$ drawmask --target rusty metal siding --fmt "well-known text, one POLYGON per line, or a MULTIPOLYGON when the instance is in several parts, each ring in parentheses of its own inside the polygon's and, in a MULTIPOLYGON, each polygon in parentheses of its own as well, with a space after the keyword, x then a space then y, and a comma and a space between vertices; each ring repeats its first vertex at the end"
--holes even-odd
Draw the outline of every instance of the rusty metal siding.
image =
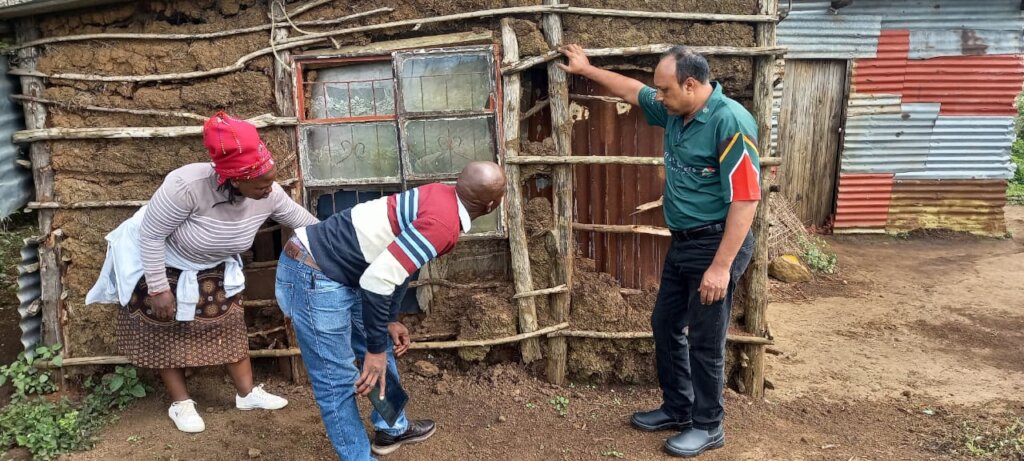
MULTIPOLYGON (((631 165, 581 165, 574 167, 575 221, 596 224, 666 226, 662 209, 658 208, 634 215, 633 211, 639 205, 656 200, 662 195, 663 168, 631 165)), ((640 108, 599 101, 573 101, 570 108, 574 118, 573 131, 573 155, 616 155, 646 157, 662 157, 664 130, 647 124, 640 108)), ((596 270, 611 274, 626 288, 649 288, 659 284, 661 269, 671 239, 659 236, 575 231, 580 256, 595 260, 596 270)), ((588 80, 577 77, 570 80, 571 93, 590 95, 610 96, 605 89, 588 80)), ((632 77, 649 80, 650 74, 628 73, 632 77)))
POLYGON ((950 229, 992 236, 1001 236, 1006 234, 1006 229, 1003 211, 1006 201, 1007 180, 895 180, 892 191, 892 196, 886 228, 890 232, 903 232, 921 229, 950 229))
POLYGON ((1014 100, 1024 86, 1024 17, 1019 0, 856 0, 849 6, 830 12, 828 0, 794 0, 792 13, 779 25, 779 42, 790 48, 786 59, 809 58, 853 59, 853 74, 847 110, 835 228, 839 231, 860 230, 899 232, 915 228, 947 228, 994 235, 1003 232, 1002 215, 1006 183, 1013 171, 1009 156, 1013 137, 1014 100), (827 45, 843 38, 851 39, 829 51, 827 45))
POLYGON ((842 174, 840 177, 837 198, 837 215, 833 225, 837 233, 845 230, 883 231, 887 222, 892 195, 893 185, 893 174, 842 174))

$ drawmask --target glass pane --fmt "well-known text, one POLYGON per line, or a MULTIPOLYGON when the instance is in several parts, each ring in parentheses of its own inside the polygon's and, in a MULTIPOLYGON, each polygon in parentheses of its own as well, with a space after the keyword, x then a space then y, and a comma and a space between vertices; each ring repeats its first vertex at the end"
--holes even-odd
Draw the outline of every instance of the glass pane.
POLYGON ((302 139, 302 153, 305 157, 306 168, 303 174, 308 178, 316 180, 357 179, 395 177, 399 177, 399 152, 396 126, 394 122, 335 125, 307 125, 301 127, 302 139))
POLYGON ((402 62, 401 75, 404 108, 408 112, 420 112, 482 110, 486 109, 491 91, 491 72, 488 55, 484 54, 464 54, 460 55, 417 56, 409 58, 402 62))
POLYGON ((478 218, 472 222, 470 234, 476 234, 494 232, 498 231, 498 224, 501 214, 501 209, 497 210, 487 215, 478 218))
POLYGON ((469 162, 477 160, 494 160, 494 145, 491 127, 492 122, 490 117, 453 120, 417 120, 406 122, 406 140, 409 150, 411 173, 417 175, 457 174, 469 162))
POLYGON ((308 118, 338 118, 383 115, 393 115, 395 106, 392 66, 390 62, 373 62, 347 65, 339 67, 317 70, 316 82, 307 84, 306 88, 310 101, 308 118))

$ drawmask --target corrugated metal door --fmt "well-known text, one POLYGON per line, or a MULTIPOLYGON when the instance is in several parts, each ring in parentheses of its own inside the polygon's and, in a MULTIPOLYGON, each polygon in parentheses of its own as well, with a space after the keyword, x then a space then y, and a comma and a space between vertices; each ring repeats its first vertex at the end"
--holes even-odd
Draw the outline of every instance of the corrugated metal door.
POLYGON ((779 174, 782 191, 792 203, 797 214, 806 224, 823 225, 833 211, 834 195, 844 105, 847 86, 847 62, 838 60, 787 60, 785 72, 787 82, 783 89, 779 126, 778 148, 784 162, 779 174))
MULTIPOLYGON (((580 223, 645 225, 665 227, 662 208, 657 208, 632 216, 636 206, 661 198, 664 177, 663 168, 650 166, 612 165, 583 165, 575 168, 575 220, 580 223)), ((573 155, 659 157, 663 155, 663 142, 664 130, 647 124, 640 109, 621 103, 598 101, 572 101, 571 112, 574 119, 572 143, 573 155)), ((582 256, 596 260, 596 269, 611 274, 619 280, 623 287, 634 288, 652 287, 660 283, 660 274, 669 241, 668 237, 647 235, 576 232, 578 248, 582 256)), ((610 96, 606 90, 588 80, 576 78, 570 82, 573 94, 610 96)), ((649 81, 649 74, 634 73, 631 77, 649 81)))

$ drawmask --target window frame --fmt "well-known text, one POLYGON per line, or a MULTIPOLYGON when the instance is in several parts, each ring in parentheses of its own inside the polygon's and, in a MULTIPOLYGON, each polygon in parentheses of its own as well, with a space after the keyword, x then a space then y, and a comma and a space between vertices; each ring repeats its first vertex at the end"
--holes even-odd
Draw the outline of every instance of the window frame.
MULTIPOLYGON (((501 84, 500 49, 494 44, 416 49, 401 49, 326 55, 292 56, 294 76, 294 94, 297 122, 295 133, 297 155, 299 159, 299 176, 304 188, 307 208, 316 210, 319 195, 338 191, 374 188, 397 188, 402 191, 425 184, 439 182, 452 185, 459 173, 417 174, 412 172, 411 150, 408 144, 408 123, 416 121, 443 121, 490 118, 487 124, 491 138, 490 147, 495 162, 504 166, 504 151, 502 132, 503 89, 501 84), (398 177, 312 179, 303 173, 312 167, 305 148, 304 130, 308 127, 326 127, 375 123, 394 122, 396 131, 399 161, 398 177), (436 56, 483 55, 491 72, 487 72, 490 94, 484 110, 409 112, 405 110, 401 80, 401 68, 408 60, 423 56, 436 56), (349 63, 390 62, 395 107, 392 115, 353 116, 349 117, 307 118, 306 86, 316 82, 305 82, 305 73, 310 70, 339 67, 349 63)), ((480 233, 464 234, 459 238, 468 240, 481 239, 507 238, 507 214, 503 200, 499 213, 495 231, 480 233)))

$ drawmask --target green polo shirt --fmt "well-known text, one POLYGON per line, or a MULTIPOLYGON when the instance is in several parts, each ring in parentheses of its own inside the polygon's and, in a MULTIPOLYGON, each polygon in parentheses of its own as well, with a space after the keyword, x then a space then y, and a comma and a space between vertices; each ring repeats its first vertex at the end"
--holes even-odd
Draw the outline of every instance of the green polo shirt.
POLYGON ((649 124, 665 128, 664 151, 666 178, 664 190, 664 210, 666 221, 671 230, 684 230, 718 222, 725 222, 730 202, 757 200, 761 199, 759 159, 757 148, 757 125, 751 114, 739 103, 723 94, 719 82, 711 82, 714 89, 706 104, 688 124, 684 124, 682 116, 669 114, 664 105, 655 99, 656 89, 644 86, 638 96, 639 103, 649 124))

